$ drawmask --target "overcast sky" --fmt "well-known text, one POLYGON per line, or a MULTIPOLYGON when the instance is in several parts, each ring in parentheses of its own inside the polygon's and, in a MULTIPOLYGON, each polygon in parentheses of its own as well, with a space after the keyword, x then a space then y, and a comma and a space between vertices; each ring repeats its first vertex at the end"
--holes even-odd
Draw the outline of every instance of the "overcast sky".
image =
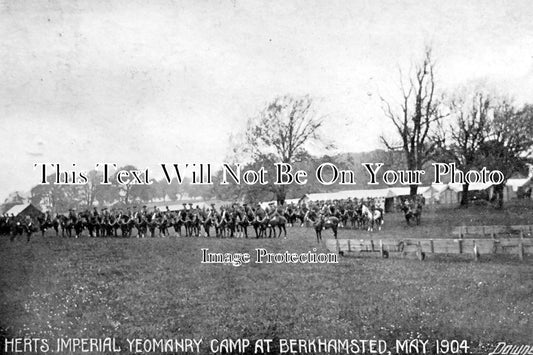
POLYGON ((0 26, 0 148, 2 152, 0 175, 0 202, 13 190, 27 191, 39 181, 39 172, 33 169, 33 162, 58 162, 90 169, 98 162, 131 163, 142 169, 164 162, 222 162, 228 151, 228 136, 243 131, 247 119, 279 94, 312 95, 321 113, 328 115, 327 133, 342 151, 366 151, 381 147, 378 135, 391 133, 390 124, 380 111, 379 96, 397 95, 398 69, 420 58, 426 45, 431 45, 437 64, 438 84, 442 90, 450 90, 468 81, 486 80, 496 88, 523 102, 533 97, 533 1, 362 1, 131 1, 39 1, 1 1, 0 26))

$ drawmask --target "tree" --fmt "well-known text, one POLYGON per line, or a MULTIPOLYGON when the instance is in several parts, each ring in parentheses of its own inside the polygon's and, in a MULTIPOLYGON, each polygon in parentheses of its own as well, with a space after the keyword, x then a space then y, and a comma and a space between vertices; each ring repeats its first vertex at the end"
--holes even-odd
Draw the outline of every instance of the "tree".
POLYGON ((68 211, 69 208, 75 208, 83 201, 82 186, 76 185, 63 185, 55 184, 56 177, 55 173, 46 177, 47 184, 41 184, 34 186, 31 190, 31 202, 36 205, 43 205, 53 213, 60 213, 68 211))
POLYGON ((100 183, 95 186, 94 195, 96 202, 97 200, 100 206, 109 205, 114 203, 120 199, 119 190, 117 186, 112 184, 106 185, 100 183))
POLYGON ((143 200, 145 199, 150 200, 151 192, 148 185, 141 184, 135 184, 133 178, 129 178, 129 183, 120 184, 117 177, 120 171, 135 171, 139 169, 131 165, 126 165, 126 166, 119 168, 115 174, 111 178, 111 184, 118 190, 118 195, 122 197, 124 205, 128 205, 137 198, 143 200))
MULTIPOLYGON (((333 145, 326 145, 319 134, 319 129, 322 125, 323 119, 316 111, 310 96, 294 97, 286 95, 275 98, 259 115, 248 120, 244 144, 235 149, 244 149, 251 154, 252 161, 273 166, 274 163, 283 163, 292 164, 300 161, 308 155, 308 144, 314 142, 323 144, 327 150, 333 145)), ((274 185, 271 180, 271 184, 264 186, 274 193, 279 204, 283 204, 287 194, 287 185, 274 185)))
POLYGON ((87 183, 82 186, 82 193, 84 197, 84 201, 85 205, 89 207, 93 206, 93 205, 96 200, 97 191, 102 179, 103 174, 95 170, 88 171, 88 179, 87 183))
POLYGON ((500 209, 503 205, 503 191, 506 181, 515 172, 526 169, 526 163, 530 161, 533 144, 533 105, 526 105, 518 110, 508 99, 502 99, 494 106, 494 116, 490 134, 484 143, 480 146, 478 158, 483 165, 488 169, 501 171, 505 177, 505 181, 494 187, 496 201, 500 209))
MULTIPOLYGON (((449 104, 450 116, 452 120, 449 127, 445 128, 440 131, 438 142, 439 150, 443 159, 455 163, 458 168, 462 170, 470 170, 475 168, 479 168, 479 150, 483 145, 490 133, 491 125, 491 101, 488 94, 484 93, 481 89, 476 89, 473 94, 467 93, 467 90, 458 90, 458 94, 454 95, 450 100, 449 104)), ((468 192, 469 190, 469 184, 463 184, 463 191, 461 201, 462 206, 467 207, 469 202, 468 192)))
MULTIPOLYGON (((399 107, 381 97, 384 113, 393 123, 401 139, 399 146, 381 136, 383 142, 388 149, 393 150, 399 147, 404 151, 408 170, 421 170, 426 162, 432 159, 436 143, 431 138, 431 127, 443 117, 440 112, 440 103, 437 97, 434 69, 435 65, 431 56, 431 49, 427 48, 421 64, 415 66, 414 75, 410 75, 406 82, 400 69, 400 79, 401 101, 399 107)), ((417 195, 417 185, 410 185, 410 195, 417 195)))

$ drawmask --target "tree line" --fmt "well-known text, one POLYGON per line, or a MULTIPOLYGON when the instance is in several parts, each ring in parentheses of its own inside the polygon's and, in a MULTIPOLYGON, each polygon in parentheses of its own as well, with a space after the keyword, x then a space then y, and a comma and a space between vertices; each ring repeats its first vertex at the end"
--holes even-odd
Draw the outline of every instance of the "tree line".
MULTIPOLYGON (((407 71, 399 69, 399 92, 389 97, 380 96, 384 116, 394 125, 396 135, 380 138, 387 151, 375 151, 373 156, 365 157, 367 162, 383 162, 392 169, 426 170, 432 162, 455 163, 460 170, 482 169, 500 170, 508 180, 516 172, 524 172, 531 156, 533 144, 533 104, 516 105, 512 99, 492 92, 484 84, 465 85, 450 92, 440 91, 435 64, 431 49, 427 47, 419 63, 413 63, 407 71)), ((330 132, 330 138, 321 130, 327 116, 320 114, 314 99, 308 95, 300 96, 284 95, 275 98, 254 116, 248 118, 245 130, 230 137, 231 150, 224 161, 231 163, 241 163, 245 169, 271 168, 276 163, 288 163, 298 169, 313 171, 320 162, 329 161, 343 168, 351 169, 362 175, 360 164, 362 160, 354 159, 348 154, 335 154, 335 132, 330 132), (319 147, 326 154, 317 158, 310 153, 310 146, 319 147)), ((119 185, 113 176, 111 185, 99 185, 99 172, 90 171, 88 183, 82 186, 37 185, 31 192, 33 203, 44 202, 55 210, 64 210, 74 206, 108 205, 119 201, 125 205, 135 202, 150 202, 156 199, 180 200, 184 195, 193 198, 251 201, 277 200, 282 205, 287 198, 301 197, 304 193, 338 190, 340 186, 328 187, 319 184, 313 179, 306 185, 276 185, 272 183, 264 185, 220 185, 221 171, 216 172, 211 186, 191 185, 186 179, 181 185, 177 181, 153 180, 152 185, 119 185)), ((502 205, 504 183, 494 187, 498 204, 502 205)), ((468 205, 468 184, 464 184, 461 205, 468 205)), ((417 194, 418 185, 412 185, 409 192, 413 196, 417 194)), ((132 165, 122 169, 136 169, 132 165)), ((353 139, 358 139, 356 131, 353 139)))
MULTIPOLYGON (((54 213, 67 211, 72 208, 90 208, 95 205, 124 207, 133 204, 149 203, 158 200, 173 202, 179 201, 185 196, 190 199, 199 197, 210 198, 209 190, 197 185, 191 185, 189 178, 185 177, 182 184, 178 183, 177 179, 173 179, 170 184, 164 178, 160 180, 152 179, 150 184, 118 184, 116 174, 111 176, 109 184, 102 184, 102 172, 92 169, 88 174, 88 180, 86 184, 80 185, 57 185, 53 183, 56 178, 55 174, 50 174, 47 178, 48 184, 35 185, 31 190, 31 202, 37 205, 43 205, 54 213)), ((116 170, 137 170, 133 165, 127 165, 116 170)))
MULTIPOLYGON (((399 104, 393 105, 394 99, 381 97, 384 113, 396 128, 397 136, 391 139, 381 138, 387 149, 403 151, 407 169, 422 169, 431 161, 443 161, 456 164, 460 170, 468 170, 485 168, 502 171, 506 179, 503 183, 495 186, 495 196, 499 206, 503 205, 503 192, 505 181, 515 173, 525 171, 531 156, 533 144, 533 108, 532 104, 516 105, 511 98, 492 92, 481 82, 466 84, 450 92, 439 91, 431 49, 427 48, 421 61, 412 68, 406 76, 400 71, 400 87, 399 104)), ((461 205, 468 205, 468 184, 464 184, 461 205)), ((418 187, 414 184, 411 188, 411 194, 415 195, 418 187)))

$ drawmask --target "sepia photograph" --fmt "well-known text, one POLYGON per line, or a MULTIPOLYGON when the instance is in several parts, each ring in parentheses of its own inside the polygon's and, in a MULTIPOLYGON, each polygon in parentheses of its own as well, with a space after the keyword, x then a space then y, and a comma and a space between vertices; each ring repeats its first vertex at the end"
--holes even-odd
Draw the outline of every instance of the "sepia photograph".
POLYGON ((0 151, 0 354, 428 354, 533 355, 533 5, 530 1, 296 0, 0 0, 0 151))

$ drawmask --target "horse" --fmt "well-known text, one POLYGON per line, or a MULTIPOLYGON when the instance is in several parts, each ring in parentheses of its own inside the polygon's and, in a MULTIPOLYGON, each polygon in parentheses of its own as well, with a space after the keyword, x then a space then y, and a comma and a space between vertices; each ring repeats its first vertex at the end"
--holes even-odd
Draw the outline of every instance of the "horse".
POLYGON ((211 226, 213 226, 216 220, 216 219, 215 215, 210 212, 203 220, 203 223, 202 223, 204 230, 205 233, 205 237, 210 237, 210 232, 211 226))
POLYGON ((362 213, 364 217, 368 223, 368 231, 372 232, 374 229, 374 225, 377 225, 379 231, 380 229, 381 231, 381 226, 384 222, 383 216, 383 212, 381 208, 375 208, 369 209, 367 206, 363 205, 362 208, 362 213))
POLYGON ((242 238, 246 235, 247 238, 246 226, 248 225, 247 218, 244 212, 237 211, 233 211, 235 212, 232 212, 232 217, 235 227, 236 237, 238 238, 242 238))
POLYGON ((321 234, 322 230, 324 227, 324 220, 323 216, 318 216, 316 219, 316 220, 309 219, 312 225, 315 230, 316 235, 317 239, 317 243, 320 243, 321 239, 322 241, 322 236, 321 234))
POLYGON ((323 217, 323 225, 324 229, 326 229, 331 228, 333 232, 335 239, 337 239, 337 234, 338 228, 340 221, 338 217, 334 216, 327 216, 323 217))
POLYGON ((232 227, 228 225, 229 220, 227 214, 225 216, 219 215, 217 215, 215 223, 216 235, 217 237, 221 237, 224 238, 230 236, 231 228, 232 227))
POLYGON ((364 213, 363 212, 363 206, 365 206, 361 203, 359 203, 355 209, 354 212, 354 218, 358 229, 362 229, 365 228, 366 224, 366 217, 364 213))
POLYGON ((26 234, 27 238, 26 242, 29 243, 32 235, 34 231, 38 230, 34 224, 32 219, 28 215, 24 218, 17 218, 12 220, 11 225, 11 236, 10 241, 14 241, 15 237, 19 234, 21 235, 26 234))
POLYGON ((357 228, 358 224, 358 217, 355 210, 352 208, 350 208, 346 210, 347 218, 347 223, 349 222, 351 228, 353 229, 357 228))
POLYGON ((106 236, 109 237, 116 237, 117 235, 116 230, 117 232, 118 226, 117 219, 112 215, 108 215, 108 216, 104 218, 104 228, 106 232, 106 236))
POLYGON ((78 238, 82 235, 84 229, 87 222, 84 216, 78 216, 78 217, 75 223, 74 224, 75 237, 78 238))
POLYGON ((60 218, 60 222, 62 233, 62 237, 72 237, 72 230, 74 226, 73 221, 69 216, 61 215, 60 218))
POLYGON ((56 218, 52 219, 49 215, 46 216, 42 215, 44 216, 39 216, 37 219, 42 235, 43 238, 45 234, 45 233, 48 228, 53 227, 56 233, 56 238, 59 234, 59 220, 56 218))
POLYGON ((300 208, 298 208, 295 214, 295 219, 299 220, 300 222, 300 227, 303 227, 306 220, 306 216, 307 212, 300 208))
POLYGON ((294 211, 294 209, 291 209, 287 208, 283 214, 283 218, 284 216, 287 221, 287 225, 290 227, 292 227, 296 221, 296 214, 294 211))
POLYGON ((177 215, 173 216, 173 222, 172 224, 175 231, 180 238, 182 236, 181 232, 182 226, 185 226, 185 219, 184 215, 181 214, 183 213, 178 213, 177 215))
POLYGON ((252 226, 255 232, 256 238, 261 238, 263 237, 266 230, 268 224, 264 222, 268 222, 266 216, 263 220, 258 216, 256 215, 253 219, 251 223, 252 226))
POLYGON ((137 237, 143 238, 146 236, 148 229, 148 222, 145 216, 140 214, 139 214, 137 218, 136 226, 137 232, 138 230, 137 237))
POLYGON ((410 220, 414 218, 416 225, 420 225, 420 221, 422 212, 422 205, 418 200, 415 204, 414 210, 409 202, 409 204, 404 204, 400 207, 404 213, 406 221, 408 226, 410 226, 410 220))
POLYGON ((168 232, 168 226, 169 222, 166 214, 162 213, 156 216, 157 223, 157 228, 159 231, 159 236, 163 237, 167 236, 168 232))
POLYGON ((158 229, 159 223, 157 216, 154 212, 154 214, 149 214, 146 216, 147 226, 147 235, 149 230, 150 233, 150 237, 153 238, 155 237, 156 231, 158 229))
POLYGON ((236 212, 232 211, 227 211, 226 215, 225 216, 225 224, 226 228, 229 233, 229 237, 231 238, 235 237, 235 233, 237 232, 237 238, 238 236, 238 229, 237 231, 238 225, 237 216, 236 212))
POLYGON ((88 211, 85 215, 86 221, 87 221, 86 226, 88 230, 90 238, 95 236, 98 237, 100 236, 100 225, 99 216, 94 214, 89 213, 88 211))
POLYGON ((348 225, 349 217, 350 217, 348 209, 346 209, 342 208, 339 212, 338 216, 337 216, 340 220, 340 222, 339 227, 343 228, 347 228, 349 227, 348 225))
POLYGON ((287 221, 285 217, 280 215, 275 215, 269 219, 267 224, 269 228, 269 238, 273 237, 272 236, 272 231, 274 231, 274 237, 277 238, 281 237, 282 230, 284 233, 284 237, 285 239, 287 234, 286 230, 286 227, 287 221), (279 229, 279 233, 277 237, 276 236, 275 228, 277 227, 279 229))
POLYGON ((248 238, 247 227, 253 224, 253 215, 250 213, 243 212, 239 223, 238 224, 240 228, 242 233, 244 234, 244 238, 248 238))
POLYGON ((129 238, 131 235, 132 230, 135 224, 135 223, 134 219, 130 216, 126 214, 123 214, 119 219, 117 223, 121 231, 121 236, 129 238))

